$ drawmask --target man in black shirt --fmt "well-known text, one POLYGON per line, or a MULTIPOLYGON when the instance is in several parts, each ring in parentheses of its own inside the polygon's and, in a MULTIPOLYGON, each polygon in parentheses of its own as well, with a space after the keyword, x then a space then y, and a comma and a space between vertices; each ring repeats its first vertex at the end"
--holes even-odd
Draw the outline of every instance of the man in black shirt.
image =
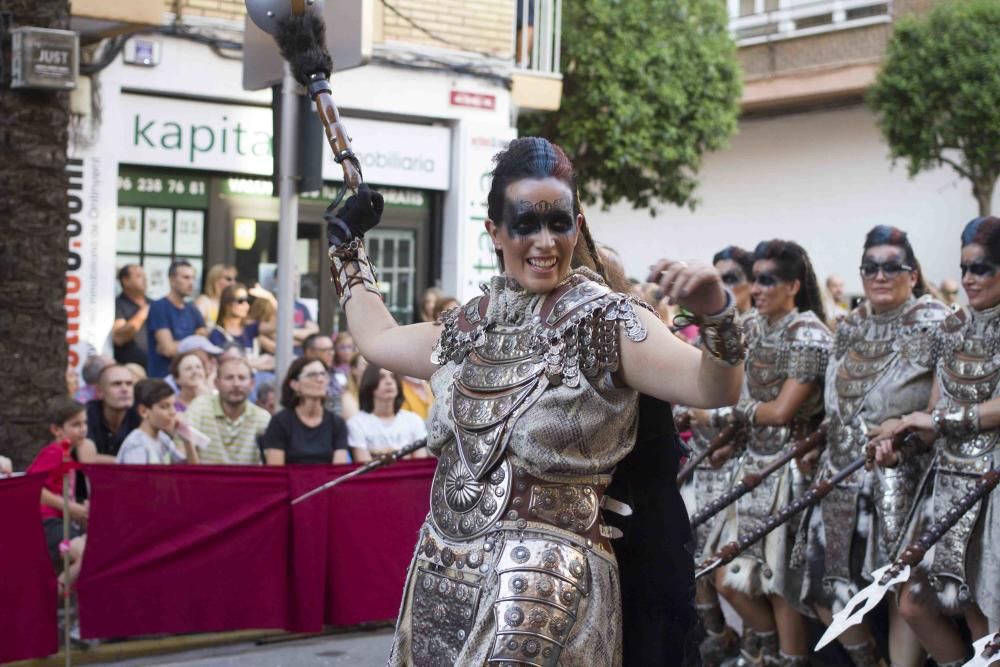
POLYGON ((103 457, 110 457, 112 463, 126 436, 140 424, 140 419, 136 410, 133 406, 134 400, 133 389, 136 377, 126 368, 118 364, 112 364, 105 367, 101 372, 98 384, 98 398, 87 403, 87 436, 95 443, 98 454, 103 457))
POLYGON ((114 358, 119 364, 136 363, 146 369, 147 361, 147 342, 146 321, 149 310, 149 304, 145 295, 147 283, 143 267, 136 264, 125 264, 117 274, 122 290, 115 303, 115 319, 112 329, 112 338, 114 346, 114 358))

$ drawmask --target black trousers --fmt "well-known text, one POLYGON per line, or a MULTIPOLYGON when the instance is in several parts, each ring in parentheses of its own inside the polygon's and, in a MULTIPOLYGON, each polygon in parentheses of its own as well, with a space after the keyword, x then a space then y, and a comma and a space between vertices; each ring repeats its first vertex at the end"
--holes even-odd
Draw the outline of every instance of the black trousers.
POLYGON ((682 451, 673 421, 671 405, 644 395, 640 397, 639 423, 636 447, 616 469, 608 495, 631 506, 634 513, 627 518, 605 511, 604 521, 623 530, 623 537, 611 541, 620 567, 623 613, 623 664, 627 667, 656 665, 684 667, 701 665, 698 647, 701 631, 694 600, 694 542, 685 506, 675 482, 682 451))

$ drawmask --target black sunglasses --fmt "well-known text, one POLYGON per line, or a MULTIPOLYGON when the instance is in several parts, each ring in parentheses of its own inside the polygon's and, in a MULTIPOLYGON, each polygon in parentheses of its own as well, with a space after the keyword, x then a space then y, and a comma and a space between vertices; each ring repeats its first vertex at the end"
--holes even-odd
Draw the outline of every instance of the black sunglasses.
POLYGON ((753 282, 761 287, 766 288, 774 287, 774 286, 783 281, 772 273, 768 272, 757 274, 753 275, 753 282))
POLYGON ((744 277, 742 273, 736 270, 732 270, 722 274, 721 279, 725 285, 736 285, 744 282, 744 277))
POLYGON ((896 261, 879 262, 869 261, 864 261, 860 267, 860 272, 863 277, 867 279, 871 279, 876 277, 880 271, 888 279, 892 279, 904 272, 912 272, 913 268, 906 264, 896 261))
POLYGON ((960 267, 962 277, 965 277, 967 273, 971 272, 973 276, 982 277, 994 277, 1000 268, 995 264, 988 262, 979 260, 967 264, 961 262, 960 267))
POLYGON ((238 298, 234 299, 234 303, 240 304, 249 303, 249 298, 245 297, 246 298, 238 298))

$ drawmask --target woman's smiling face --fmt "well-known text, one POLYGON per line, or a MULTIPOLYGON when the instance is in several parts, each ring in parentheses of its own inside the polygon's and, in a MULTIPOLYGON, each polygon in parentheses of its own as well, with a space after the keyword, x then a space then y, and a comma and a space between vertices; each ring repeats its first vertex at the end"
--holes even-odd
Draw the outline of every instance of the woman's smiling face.
POLYGON ((487 219, 486 227, 496 247, 502 254, 505 274, 516 281, 527 290, 536 293, 546 293, 556 287, 560 281, 568 275, 583 216, 573 214, 573 194, 568 186, 558 179, 549 177, 542 179, 523 179, 510 184, 507 188, 503 222, 499 223, 487 219))

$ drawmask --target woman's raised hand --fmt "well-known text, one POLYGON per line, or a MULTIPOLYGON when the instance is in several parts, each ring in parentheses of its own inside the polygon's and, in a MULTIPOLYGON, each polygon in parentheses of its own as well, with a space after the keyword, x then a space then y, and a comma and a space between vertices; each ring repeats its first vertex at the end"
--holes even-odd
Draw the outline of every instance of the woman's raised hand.
POLYGON ((726 307, 728 298, 717 270, 707 263, 694 261, 688 262, 664 259, 653 264, 648 281, 659 285, 663 296, 668 297, 670 302, 678 305, 696 315, 714 315, 720 312, 726 307))

